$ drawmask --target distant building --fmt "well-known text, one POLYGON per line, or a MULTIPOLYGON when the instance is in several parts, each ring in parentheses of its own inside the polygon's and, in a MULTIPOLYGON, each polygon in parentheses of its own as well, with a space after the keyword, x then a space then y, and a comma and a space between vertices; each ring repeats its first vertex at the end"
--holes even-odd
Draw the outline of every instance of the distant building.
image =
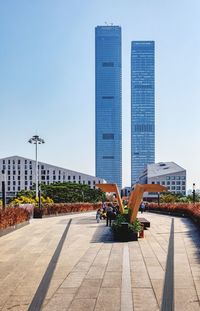
POLYGON ((131 48, 131 183, 132 185, 136 183, 139 177, 147 165, 155 162, 155 67, 155 54, 154 41, 133 41, 131 48))
POLYGON ((121 95, 121 27, 117 26, 97 26, 95 29, 95 108, 96 120, 95 124, 96 134, 96 175, 104 179, 109 183, 116 183, 120 189, 122 186, 122 118, 121 95))
MULTIPOLYGON (((2 172, 3 170, 5 174, 7 197, 11 197, 15 196, 18 191, 25 190, 30 190, 35 182, 35 161, 33 160, 18 156, 13 156, 0 159, 0 197, 2 197, 2 183, 3 177, 2 172)), ((49 184, 58 182, 69 182, 88 185, 92 188, 95 188, 95 184, 99 183, 103 183, 106 181, 104 179, 85 174, 78 172, 55 166, 41 162, 38 162, 39 182, 45 184, 49 184)))
MULTIPOLYGON (((168 188, 168 189, 171 193, 180 194, 186 195, 186 170, 175 163, 173 162, 161 162, 153 164, 148 164, 147 167, 144 171, 139 178, 139 183, 144 184, 159 184, 164 186, 168 188)), ((154 195, 154 194, 149 193, 149 197, 155 196, 154 195)))
POLYGON ((121 189, 121 197, 129 197, 132 189, 130 188, 132 187, 125 187, 121 189))

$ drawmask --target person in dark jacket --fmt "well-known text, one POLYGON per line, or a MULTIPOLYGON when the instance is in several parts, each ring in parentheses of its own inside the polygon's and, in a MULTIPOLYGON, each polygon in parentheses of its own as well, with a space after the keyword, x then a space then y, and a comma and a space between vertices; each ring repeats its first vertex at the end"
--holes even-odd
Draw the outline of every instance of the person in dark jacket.
POLYGON ((113 208, 111 203, 108 203, 108 205, 106 209, 106 217, 107 215, 106 220, 106 226, 108 226, 108 222, 110 227, 111 225, 111 224, 113 216, 113 208))

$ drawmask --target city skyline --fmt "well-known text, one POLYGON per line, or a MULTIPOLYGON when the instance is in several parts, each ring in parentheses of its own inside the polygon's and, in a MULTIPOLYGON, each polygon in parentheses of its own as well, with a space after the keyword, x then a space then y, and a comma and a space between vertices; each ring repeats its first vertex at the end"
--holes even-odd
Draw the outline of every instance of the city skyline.
POLYGON ((27 142, 28 138, 37 133, 45 139, 46 144, 39 149, 38 160, 94 175, 95 171, 95 122, 94 118, 95 110, 95 89, 94 72, 95 68, 94 47, 94 27, 107 21, 123 27, 122 46, 122 79, 123 83, 122 100, 122 114, 123 186, 130 184, 131 167, 130 150, 130 42, 140 40, 154 40, 156 44, 156 71, 155 75, 156 95, 156 162, 164 161, 173 161, 178 163, 187 170, 188 188, 192 188, 192 183, 196 183, 196 187, 200 189, 200 168, 198 164, 199 145, 198 136, 200 129, 198 117, 200 113, 199 71, 200 65, 200 40, 198 32, 200 25, 199 15, 200 5, 198 0, 161 3, 157 0, 150 1, 145 0, 140 2, 129 0, 124 3, 112 0, 108 2, 104 0, 98 3, 75 1, 36 1, 29 3, 20 0, 16 2, 2 1, 0 5, 0 15, 1 21, 0 34, 1 38, 0 57, 1 74, 0 79, 1 146, 0 151, 1 158, 15 154, 19 154, 28 158, 34 158, 33 148, 27 142))
POLYGON ((95 29, 95 133, 95 140, 96 148, 95 153, 96 163, 96 173, 95 175, 104 179, 109 183, 116 183, 120 189, 122 186, 122 124, 121 81, 121 73, 122 69, 121 62, 121 27, 117 26, 97 26, 95 29))
POLYGON ((155 41, 132 41, 131 48, 131 185, 132 185, 138 182, 140 176, 148 164, 155 163, 155 41))

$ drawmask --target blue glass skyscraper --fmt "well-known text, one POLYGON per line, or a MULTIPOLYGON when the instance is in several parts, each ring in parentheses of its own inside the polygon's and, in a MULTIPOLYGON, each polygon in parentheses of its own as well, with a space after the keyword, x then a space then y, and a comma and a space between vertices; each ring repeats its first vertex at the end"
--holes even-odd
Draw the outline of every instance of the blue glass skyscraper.
POLYGON ((137 182, 140 175, 145 169, 147 164, 155 163, 155 76, 155 65, 154 67, 155 54, 154 41, 133 41, 131 48, 131 181, 132 185, 137 182))
POLYGON ((122 122, 121 93, 121 27, 117 26, 97 26, 95 29, 95 82, 96 86, 95 91, 96 111, 95 109, 96 123, 96 176, 103 178, 109 183, 117 183, 121 189, 122 183, 122 122))

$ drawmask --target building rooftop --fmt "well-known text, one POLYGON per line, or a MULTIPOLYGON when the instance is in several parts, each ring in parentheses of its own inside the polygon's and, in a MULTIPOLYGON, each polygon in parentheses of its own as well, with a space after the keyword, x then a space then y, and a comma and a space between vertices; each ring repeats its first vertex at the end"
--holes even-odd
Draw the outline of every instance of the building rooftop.
POLYGON ((159 163, 152 164, 148 164, 147 166, 148 174, 148 178, 150 178, 156 176, 167 175, 175 173, 179 173, 180 172, 185 171, 185 169, 178 165, 174 162, 157 162, 159 163))

